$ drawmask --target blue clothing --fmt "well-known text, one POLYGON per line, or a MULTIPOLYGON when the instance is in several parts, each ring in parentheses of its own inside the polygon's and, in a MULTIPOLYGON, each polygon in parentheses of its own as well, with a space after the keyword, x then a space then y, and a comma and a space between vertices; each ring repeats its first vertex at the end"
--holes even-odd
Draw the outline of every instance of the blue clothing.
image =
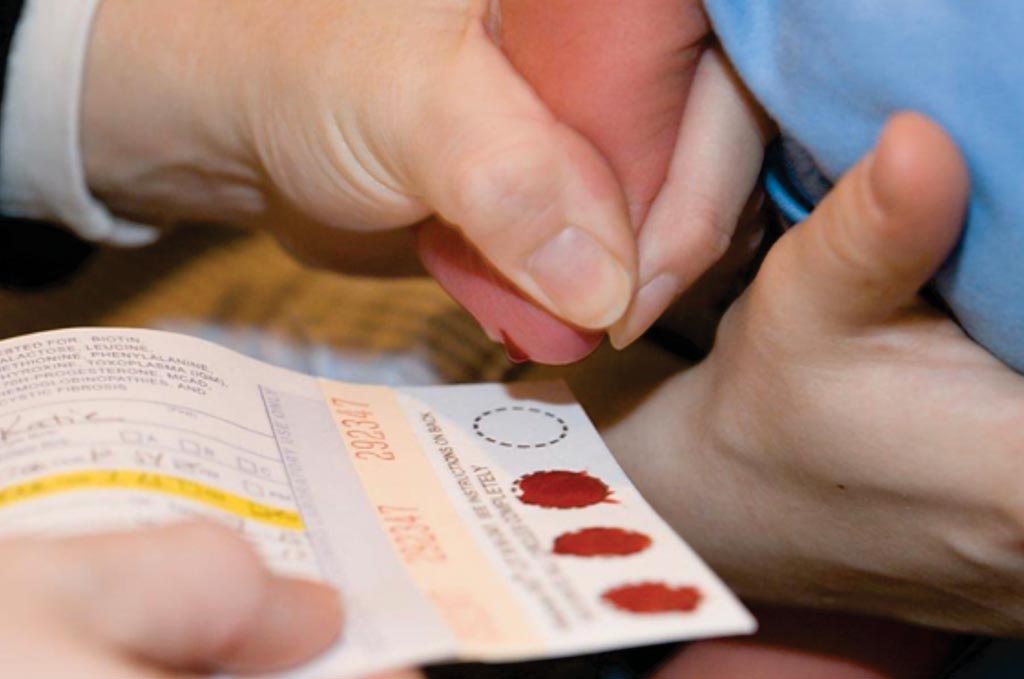
POLYGON ((745 83, 779 125, 785 135, 807 150, 825 177, 834 181, 872 146, 888 115, 899 110, 915 110, 935 119, 952 135, 967 159, 973 188, 962 242, 936 277, 936 287, 962 325, 973 338, 1020 372, 1024 372, 1024 130, 1024 1, 1012 0, 705 0, 706 9, 722 44, 745 83))

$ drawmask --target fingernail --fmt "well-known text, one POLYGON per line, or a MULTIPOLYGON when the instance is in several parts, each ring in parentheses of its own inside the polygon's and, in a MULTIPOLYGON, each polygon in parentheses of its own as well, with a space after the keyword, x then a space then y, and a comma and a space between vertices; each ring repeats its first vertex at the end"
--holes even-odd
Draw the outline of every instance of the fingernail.
POLYGON ((622 316, 628 307, 632 291, 632 279, 625 267, 603 246, 582 229, 571 225, 540 247, 527 262, 526 271, 550 302, 554 311, 567 321, 587 329, 605 329, 622 316))
POLYGON ((622 349, 630 345, 648 329, 667 308, 679 293, 680 287, 678 279, 673 274, 663 273, 644 285, 638 292, 627 314, 609 330, 610 343, 617 349, 622 349))

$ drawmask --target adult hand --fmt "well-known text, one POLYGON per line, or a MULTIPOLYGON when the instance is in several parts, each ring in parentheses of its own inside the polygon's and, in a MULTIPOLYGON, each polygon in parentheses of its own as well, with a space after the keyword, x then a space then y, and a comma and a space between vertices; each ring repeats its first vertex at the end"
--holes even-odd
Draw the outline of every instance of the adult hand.
POLYGON ((667 378, 639 400, 641 405, 605 428, 606 439, 632 477, 666 517, 741 594, 765 601, 881 614, 938 627, 1012 634, 1024 633, 1024 549, 1024 512, 1018 487, 1024 443, 1024 380, 970 341, 955 324, 916 295, 956 243, 967 193, 967 175, 958 152, 943 131, 919 116, 904 113, 890 122, 875 150, 851 170, 809 220, 786 234, 772 249, 753 285, 724 318, 712 353, 704 363, 667 378))
POLYGON ((323 585, 270 575, 244 540, 231 531, 209 524, 187 524, 141 532, 49 540, 19 539, 0 542, 0 596, 5 606, 0 621, 0 676, 66 679, 73 677, 102 677, 106 679, 149 679, 194 676, 198 673, 221 671, 243 673, 276 671, 309 659, 333 642, 340 630, 340 609, 336 594, 323 585))
POLYGON ((599 2, 447 0, 378 3, 371 0, 304 0, 283 5, 265 0, 200 1, 105 0, 95 23, 86 71, 81 134, 87 177, 92 191, 123 216, 153 220, 207 220, 264 224, 301 260, 354 273, 415 271, 411 225, 435 214, 458 229, 458 237, 436 221, 420 232, 419 245, 427 268, 475 315, 492 338, 540 362, 567 363, 591 351, 609 325, 618 344, 626 344, 721 253, 756 174, 762 146, 756 116, 716 50, 704 50, 708 27, 697 0, 603 0, 599 2), (640 239, 640 294, 627 313, 637 286, 637 245, 630 220, 647 223, 640 239), (511 66, 515 64, 565 123, 555 117, 511 66), (496 32, 512 63, 497 48, 490 35, 496 32))
MULTIPOLYGON (((632 298, 636 276, 635 242, 623 194, 609 164, 582 135, 555 119, 490 38, 497 20, 486 0, 302 0, 284 3, 267 0, 104 0, 91 39, 83 96, 82 137, 87 177, 93 191, 120 214, 132 217, 265 223, 292 252, 308 262, 338 269, 396 269, 414 253, 408 230, 379 246, 381 236, 437 214, 481 252, 497 273, 545 310, 553 333, 566 328, 553 315, 571 323, 570 342, 577 329, 604 329, 621 317, 632 298)), ((507 332, 514 344, 516 328, 492 312, 483 325, 497 341, 507 332)))

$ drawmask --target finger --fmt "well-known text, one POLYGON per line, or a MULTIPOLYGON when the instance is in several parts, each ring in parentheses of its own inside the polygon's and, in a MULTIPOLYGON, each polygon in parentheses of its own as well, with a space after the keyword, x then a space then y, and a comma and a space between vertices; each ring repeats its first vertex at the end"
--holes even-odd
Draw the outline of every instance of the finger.
POLYGON ((959 237, 967 200, 968 176, 964 162, 953 141, 938 125, 916 113, 901 113, 892 117, 884 128, 875 149, 851 169, 805 222, 796 227, 778 243, 763 265, 762 287, 784 294, 782 302, 823 323, 855 325, 884 321, 916 300, 919 291, 948 256, 959 237))
POLYGON ((196 523, 138 532, 76 538, 37 544, 30 561, 21 561, 26 581, 38 591, 37 597, 52 607, 53 612, 88 635, 125 653, 172 669, 193 670, 269 671, 291 666, 325 649, 337 636, 341 625, 338 598, 328 587, 310 582, 271 576, 245 541, 233 531, 212 524, 196 523))
POLYGON ((506 279, 547 310, 581 328, 603 329, 622 316, 632 296, 635 276, 635 245, 623 195, 609 166, 593 146, 552 116, 487 36, 482 22, 470 25, 435 94, 427 96, 413 168, 414 180, 443 219, 456 227, 506 279))
POLYGON ((679 130, 668 174, 642 227, 639 239, 638 291, 629 311, 609 332, 613 346, 622 348, 633 342, 657 319, 680 293, 688 288, 727 251, 741 213, 758 179, 769 127, 756 104, 751 99, 718 48, 705 50, 701 58, 679 130))

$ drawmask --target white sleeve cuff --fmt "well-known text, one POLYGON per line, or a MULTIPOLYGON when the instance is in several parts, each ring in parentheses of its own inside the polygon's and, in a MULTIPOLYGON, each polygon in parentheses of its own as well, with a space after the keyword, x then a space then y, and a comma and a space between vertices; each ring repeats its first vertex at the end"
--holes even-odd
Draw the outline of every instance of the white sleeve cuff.
POLYGON ((85 61, 93 19, 100 0, 28 0, 16 32, 9 57, 0 133, 0 213, 10 216, 40 219, 63 223, 85 239, 127 246, 142 245, 157 239, 157 228, 117 219, 91 194, 86 183, 79 139, 80 102, 85 61))

